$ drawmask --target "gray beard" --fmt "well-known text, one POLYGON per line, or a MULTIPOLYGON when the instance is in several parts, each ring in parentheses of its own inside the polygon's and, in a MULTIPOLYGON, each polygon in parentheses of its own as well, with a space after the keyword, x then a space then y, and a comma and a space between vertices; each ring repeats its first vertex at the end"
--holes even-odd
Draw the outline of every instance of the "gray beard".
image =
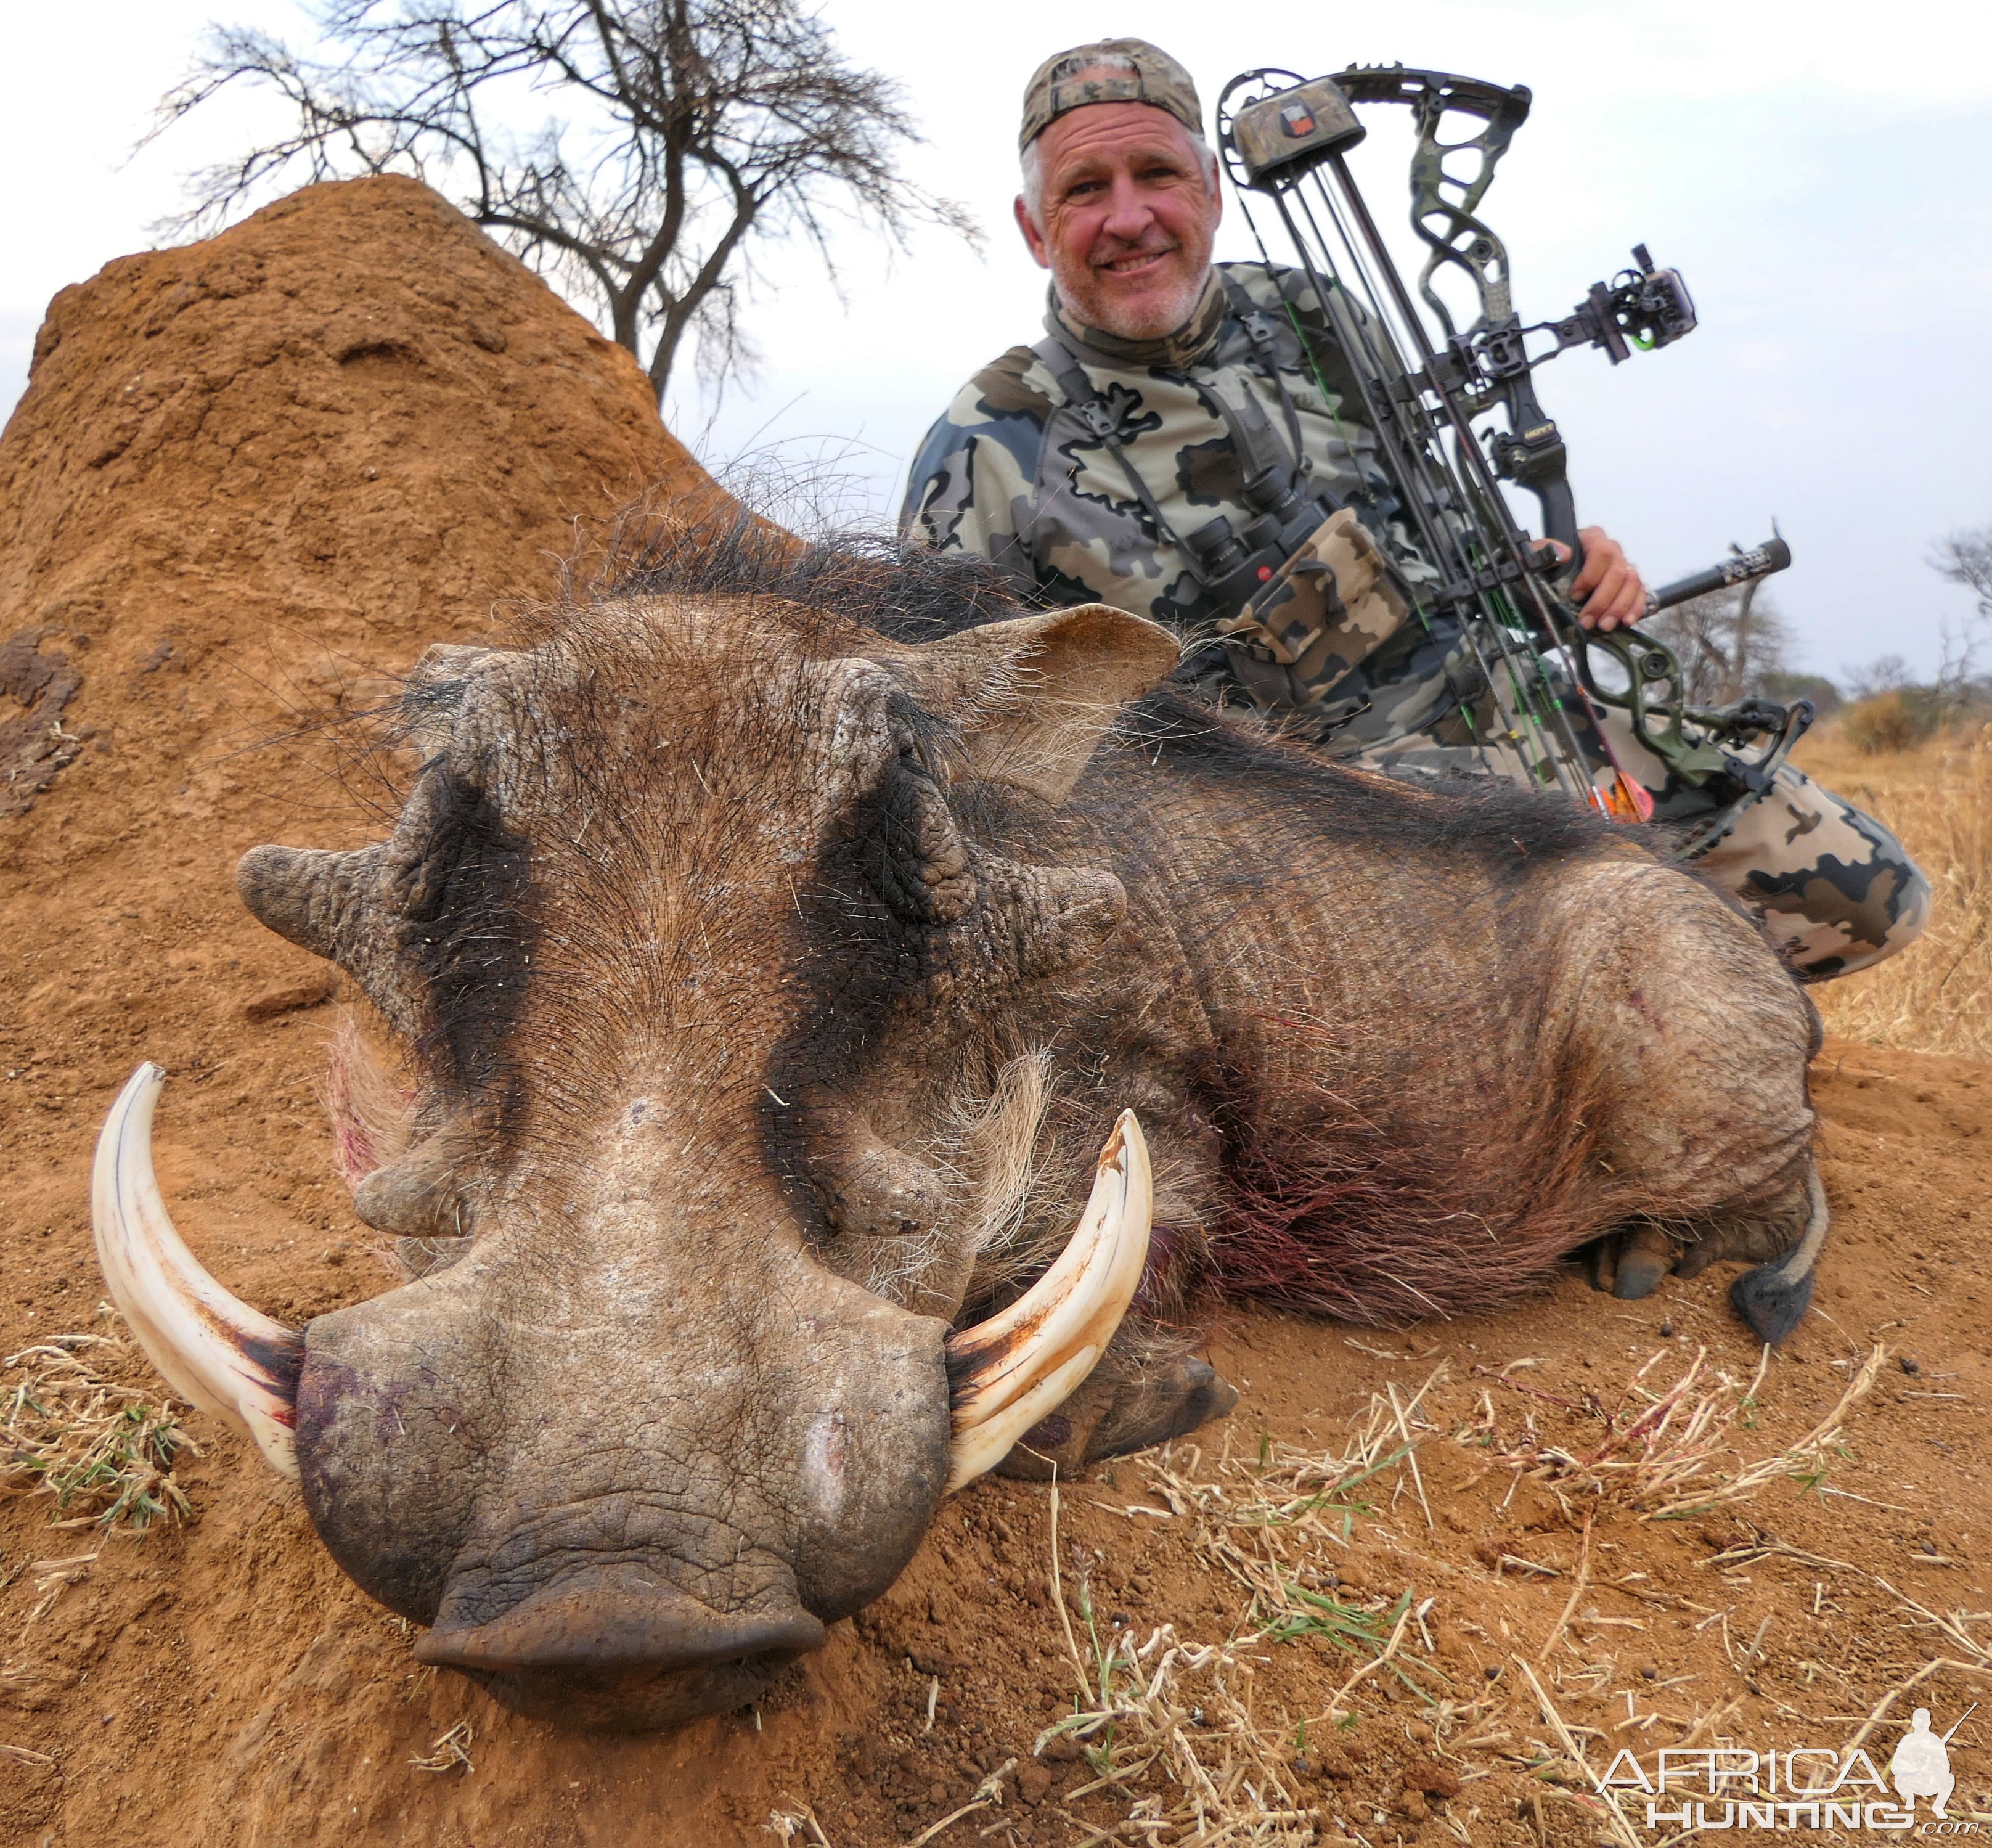
POLYGON ((1058 299, 1063 313, 1073 324, 1088 326, 1119 339, 1133 341, 1163 340, 1184 326, 1197 309, 1207 285, 1208 271, 1190 281, 1168 302, 1152 308, 1137 318, 1118 315, 1103 304, 1098 313, 1075 301, 1061 282, 1056 285, 1058 299))

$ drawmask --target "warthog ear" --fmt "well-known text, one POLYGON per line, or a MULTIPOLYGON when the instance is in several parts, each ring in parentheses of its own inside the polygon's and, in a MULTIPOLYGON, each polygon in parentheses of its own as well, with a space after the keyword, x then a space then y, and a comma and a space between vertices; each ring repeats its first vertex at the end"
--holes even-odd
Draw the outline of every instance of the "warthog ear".
POLYGON ((1154 623, 1104 604, 1093 604, 979 627, 921 649, 909 662, 892 664, 925 706, 953 722, 967 756, 966 775, 1019 787, 1055 804, 1063 802, 1106 732, 1126 703, 1160 685, 1178 664, 1179 646, 1170 632, 1154 623))

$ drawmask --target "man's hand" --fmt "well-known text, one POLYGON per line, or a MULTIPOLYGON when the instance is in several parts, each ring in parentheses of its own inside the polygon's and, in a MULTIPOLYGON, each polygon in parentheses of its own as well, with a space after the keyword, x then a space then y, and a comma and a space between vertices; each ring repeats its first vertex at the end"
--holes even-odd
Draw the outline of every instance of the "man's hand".
MULTIPOLYGON (((1571 601, 1578 605, 1580 623, 1585 628, 1608 631, 1636 623, 1645 613, 1646 589, 1636 569, 1627 558, 1621 545, 1598 527, 1579 529, 1584 553, 1584 563, 1569 593, 1571 601)), ((1567 560, 1571 550, 1559 541, 1547 541, 1561 558, 1567 560)))

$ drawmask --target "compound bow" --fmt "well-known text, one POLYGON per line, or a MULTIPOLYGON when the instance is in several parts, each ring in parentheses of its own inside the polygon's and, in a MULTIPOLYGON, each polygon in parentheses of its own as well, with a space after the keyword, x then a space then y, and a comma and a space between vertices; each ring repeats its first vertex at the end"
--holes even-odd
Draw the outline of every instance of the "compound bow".
MULTIPOLYGON (((1786 706, 1754 697, 1718 709, 1690 705, 1679 661, 1657 637, 1584 630, 1564 591, 1581 562, 1565 443, 1534 391, 1533 368, 1574 346, 1600 347, 1612 363, 1680 339, 1697 325, 1692 301, 1677 272, 1654 267, 1644 245, 1611 284, 1595 283, 1569 316, 1525 326, 1514 309, 1506 247, 1477 213, 1501 157, 1530 110, 1529 89, 1393 65, 1356 67, 1308 82, 1288 71, 1257 69, 1233 80, 1219 102, 1219 138, 1228 171, 1264 257, 1267 253, 1250 195, 1269 196, 1362 394, 1364 409, 1397 486, 1405 533, 1379 532, 1380 541, 1421 568, 1407 584, 1423 614, 1440 609, 1457 619, 1494 694, 1507 742, 1528 762, 1539 784, 1556 784, 1609 812, 1626 813, 1631 787, 1601 762, 1595 709, 1612 709, 1680 784, 1705 791, 1716 802, 1680 851, 1706 846, 1769 786, 1770 776, 1814 716, 1810 702, 1786 706), (1398 272, 1344 158, 1367 132, 1354 104, 1409 106, 1417 136, 1410 166, 1411 224, 1430 251, 1417 282, 1430 326, 1398 272), (1500 490, 1507 480, 1536 496, 1546 535, 1570 549, 1568 562, 1525 534, 1500 490), (1444 268, 1462 272, 1472 284, 1479 313, 1462 333, 1433 285, 1444 268), (1481 125, 1467 139, 1442 142, 1441 124, 1457 113, 1481 125), (1554 343, 1531 355, 1530 337, 1547 334, 1554 343), (1571 671, 1591 705, 1571 699, 1571 671), (1768 740, 1749 757, 1735 747, 1768 740)), ((1726 586, 1750 583, 1789 565, 1789 548, 1777 537, 1649 595, 1648 613, 1726 586)))

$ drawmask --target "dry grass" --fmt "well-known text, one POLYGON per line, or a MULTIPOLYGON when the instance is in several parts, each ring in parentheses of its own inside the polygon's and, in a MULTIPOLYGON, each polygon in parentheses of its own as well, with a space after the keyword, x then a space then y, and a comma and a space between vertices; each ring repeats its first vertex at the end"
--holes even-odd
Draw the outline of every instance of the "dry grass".
POLYGON ((0 1492, 53 1497, 52 1527, 142 1533, 157 1519, 179 1520, 190 1512, 190 1504, 172 1473, 181 1452, 200 1454, 171 1402, 159 1399, 155 1385, 133 1380, 148 1371, 116 1317, 104 1311, 106 1333, 60 1334, 0 1360, 0 1492))
POLYGON ((1646 1383, 1666 1351, 1650 1358, 1609 1404, 1597 1393, 1575 1401, 1543 1392, 1514 1377, 1520 1365, 1475 1371, 1492 1377, 1496 1389, 1521 1399, 1520 1426, 1503 1419, 1492 1391, 1482 1393, 1480 1418, 1459 1433, 1461 1442, 1485 1446, 1517 1480, 1539 1482, 1554 1495, 1573 1525, 1601 1511, 1620 1510, 1648 1520, 1678 1518, 1744 1500, 1779 1480, 1813 1488, 1823 1479, 1853 1407, 1872 1389, 1885 1354, 1877 1345, 1855 1373, 1835 1405, 1799 1439, 1755 1459, 1743 1458, 1734 1443, 1738 1433, 1751 1428, 1769 1358, 1769 1349, 1747 1385, 1707 1365, 1706 1349, 1699 1349, 1677 1380, 1657 1388, 1646 1383))
POLYGON ((764 1828, 784 1845, 800 1841, 821 1848, 831 1848, 830 1839, 824 1833, 811 1806, 803 1804, 792 1809, 773 1811, 764 1828))
POLYGON ((1830 1031, 1855 1040, 1914 1050, 1992 1057, 1992 726, 1968 736, 1948 735, 1908 751, 1869 755, 1857 751, 1840 729, 1829 723, 1801 751, 1802 767, 1821 783, 1871 812, 1902 839, 1931 881, 1934 898, 1932 918, 1922 938, 1903 953, 1874 968, 1813 990, 1830 1031))
MULTIPOLYGON (((1527 1382, 1526 1362, 1484 1370, 1479 1417, 1462 1427, 1444 1363, 1414 1391, 1390 1385, 1350 1421, 1342 1446, 1305 1453, 1267 1440, 1248 1459, 1171 1446, 1148 1462, 1144 1480, 1203 1559, 1240 1593, 1237 1618, 1219 1640, 1191 1641, 1166 1624, 1145 1634, 1100 1621, 1088 1578, 1091 1555, 1061 1548, 1053 1491, 1052 1589, 1076 1692, 1070 1710, 1037 1736, 1033 1755, 1055 1761, 1082 1756, 1087 1773, 1057 1806, 1080 1848, 1115 1839, 1178 1848, 1206 1843, 1297 1844, 1340 1839, 1349 1794, 1316 1785, 1309 1765, 1366 1716, 1410 1710, 1469 1785, 1476 1761, 1523 1774, 1538 1839, 1548 1839, 1556 1808, 1596 1839, 1632 1848, 1640 1838, 1599 1778, 1627 1728, 1667 1724, 1678 1747, 1726 1740, 1741 1694, 1711 1693, 1687 1716, 1653 1710, 1604 1727, 1565 1721, 1560 1694, 1593 1700, 1615 1667, 1592 1660, 1600 1617, 1581 1607, 1591 1582, 1594 1527, 1626 1537, 1626 1524, 1755 1505, 1769 1493, 1816 1487, 1842 1448, 1850 1416, 1874 1388, 1885 1355, 1878 1348, 1856 1363, 1833 1402, 1789 1443, 1753 1438, 1768 1367, 1742 1380, 1711 1365, 1704 1351, 1663 1371, 1664 1348, 1618 1388, 1566 1399, 1527 1382), (1443 1620, 1492 1641, 1469 1617, 1495 1617, 1420 1594, 1422 1582, 1457 1600, 1436 1531, 1427 1553, 1410 1542, 1431 1524, 1418 1453, 1450 1436, 1555 1496, 1581 1538, 1574 1566, 1529 1568, 1570 1582, 1540 1645, 1492 1644, 1516 1673, 1512 1680, 1458 1679, 1456 1657, 1434 1645, 1443 1620), (1335 1667, 1327 1691, 1294 1712, 1257 1686, 1271 1646, 1301 1641, 1335 1667), (1067 1805, 1088 1795, 1110 1795, 1122 1808, 1114 1822, 1089 1824, 1067 1805), (1374 1590, 1380 1522, 1396 1530, 1388 1594, 1374 1590)), ((1776 1551, 1822 1573, 1839 1570, 1868 1579, 1945 1653, 1905 1686, 1946 1667, 1981 1672, 1992 1660, 1978 1638, 1984 1614, 1928 1607, 1847 1563, 1807 1556, 1768 1537, 1706 1563, 1728 1569, 1776 1551)), ((1730 1648, 1729 1665, 1746 1680, 1769 1624, 1730 1648)), ((1428 1826, 1468 1842, 1468 1822, 1451 1811, 1428 1826)), ((1704 1607, 1656 1591, 1653 1600, 1699 1611, 1704 1607)))
POLYGON ((439 1774, 460 1768, 467 1774, 476 1768, 469 1751, 475 1739, 475 1727, 472 1721, 465 1719, 456 1723, 433 1741, 428 1754, 414 1756, 409 1761, 413 1768, 421 1772, 439 1774))
POLYGON ((1385 1674, 1397 1679, 1442 1724, 1470 1709, 1451 1698, 1448 1678, 1429 1658, 1433 1642, 1423 1622, 1433 1600, 1342 1590, 1332 1559, 1346 1557, 1355 1518, 1373 1515, 1386 1494, 1424 1503, 1414 1452, 1438 1427, 1421 1420, 1418 1409, 1443 1368, 1414 1394, 1375 1395, 1342 1450, 1300 1454, 1268 1443, 1254 1460, 1219 1458, 1214 1480, 1199 1480, 1201 1451, 1171 1447, 1151 1465, 1148 1476, 1205 1559, 1238 1583, 1247 1601, 1232 1635, 1217 1641, 1191 1641, 1165 1624, 1143 1639, 1100 1624, 1082 1555, 1069 1580, 1060 1567, 1054 1488, 1052 1590, 1077 1690, 1072 1712, 1039 1735, 1033 1753, 1056 1757, 1080 1749, 1093 1776, 1066 1793, 1068 1803, 1091 1792, 1112 1792, 1128 1804, 1111 1826, 1090 1829, 1068 1811, 1077 1848, 1113 1839, 1157 1844, 1298 1844, 1318 1842, 1329 1819, 1305 1795, 1297 1761, 1310 1734, 1329 1736, 1353 1718, 1356 1690, 1385 1674), (1267 1644, 1310 1640, 1346 1659, 1347 1672, 1318 1711, 1301 1715, 1260 1712, 1255 1692, 1257 1653, 1267 1644))
POLYGON ((1356 1518, 1373 1515, 1387 1489, 1393 1503, 1410 1496, 1427 1529, 1433 1525, 1415 1455, 1417 1446, 1438 1430, 1421 1416, 1424 1401, 1448 1371, 1442 1364, 1414 1393, 1403 1394, 1394 1385, 1371 1398, 1343 1449, 1298 1453, 1268 1441, 1255 1461, 1223 1460, 1216 1481, 1199 1483, 1163 1465, 1153 1475, 1175 1513, 1192 1516, 1194 1546, 1250 1594, 1242 1622, 1252 1641, 1315 1639, 1359 1664, 1322 1717, 1339 1720, 1346 1710, 1343 1698, 1361 1681, 1383 1672, 1427 1706, 1443 1703, 1445 1676, 1405 1642, 1419 1640, 1431 1602, 1404 1593, 1390 1602, 1344 1590, 1335 1560, 1346 1558, 1356 1518))
POLYGON ((1057 1489, 1052 1489, 1052 1592, 1078 1693, 1072 1714, 1043 1730, 1033 1745, 1036 1757, 1080 1749, 1094 1776, 1065 1794, 1067 1803, 1091 1793, 1111 1791, 1128 1802, 1125 1816, 1105 1828, 1091 1830, 1068 1810, 1062 1812, 1082 1833, 1074 1848, 1115 1839, 1144 1840, 1161 1848, 1219 1840, 1293 1848, 1318 1840, 1320 1813, 1302 1802, 1292 1763, 1297 1738, 1291 1724, 1263 1724, 1254 1706, 1254 1666, 1240 1640, 1199 1644, 1179 1639, 1172 1624, 1156 1628, 1144 1641, 1101 1628, 1083 1573, 1069 1606, 1059 1558, 1057 1489))
MULTIPOLYGON (((87 1553, 26 1563, 22 1570, 30 1583, 35 1600, 21 1625, 23 1636, 49 1614, 67 1590, 88 1581, 102 1549, 87 1553)), ((38 1679, 35 1666, 0 1661, 0 1693, 19 1696, 38 1679)))

